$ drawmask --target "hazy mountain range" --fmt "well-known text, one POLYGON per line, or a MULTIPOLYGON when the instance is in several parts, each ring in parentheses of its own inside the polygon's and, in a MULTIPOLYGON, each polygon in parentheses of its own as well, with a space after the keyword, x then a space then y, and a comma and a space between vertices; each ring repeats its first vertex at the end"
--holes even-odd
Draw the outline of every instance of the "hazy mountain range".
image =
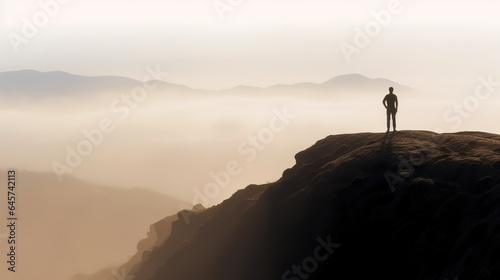
MULTIPOLYGON (((33 70, 22 70, 18 71, 4 72, 0 73, 0 94, 16 93, 17 94, 25 94, 32 97, 39 97, 45 95, 67 94, 80 92, 91 93, 114 91, 129 91, 134 87, 144 82, 128 78, 115 76, 82 76, 59 71, 51 72, 41 72, 33 70)), ((255 94, 259 93, 286 92, 290 93, 297 92, 307 93, 309 91, 325 92, 346 91, 378 91, 382 89, 387 92, 387 86, 393 86, 399 91, 411 91, 411 88, 393 81, 379 78, 372 79, 360 74, 350 74, 335 77, 322 83, 300 83, 289 85, 275 85, 263 88, 259 87, 245 86, 239 86, 222 90, 211 90, 195 89, 187 86, 169 83, 165 81, 161 82, 161 89, 174 91, 206 93, 248 93, 255 94)))
MULTIPOLYGON (((97 92, 102 92, 120 90, 129 90, 143 82, 141 81, 123 77, 113 76, 86 76, 76 75, 65 72, 58 71, 48 72, 43 72, 32 70, 22 70, 20 71, 0 72, 0 94, 11 93, 21 93, 29 95, 33 97, 38 97, 44 94, 64 94, 80 92, 92 93, 97 92)), ((163 82, 162 85, 165 88, 174 88, 178 89, 189 90, 190 88, 163 82)))

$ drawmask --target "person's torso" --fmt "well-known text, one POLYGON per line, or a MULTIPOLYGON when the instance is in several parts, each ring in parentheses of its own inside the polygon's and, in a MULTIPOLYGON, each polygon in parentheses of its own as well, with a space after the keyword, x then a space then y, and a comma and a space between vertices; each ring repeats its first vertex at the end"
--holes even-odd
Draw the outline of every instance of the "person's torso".
POLYGON ((386 98, 388 109, 395 109, 396 97, 394 94, 389 94, 385 96, 387 97, 386 98))

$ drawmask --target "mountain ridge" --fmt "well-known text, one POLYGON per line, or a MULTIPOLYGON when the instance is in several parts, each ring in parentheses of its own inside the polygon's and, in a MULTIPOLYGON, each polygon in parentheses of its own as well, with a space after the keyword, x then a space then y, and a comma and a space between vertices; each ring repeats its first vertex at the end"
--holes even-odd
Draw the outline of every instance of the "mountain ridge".
MULTIPOLYGON (((109 91, 114 90, 129 91, 133 88, 140 85, 144 82, 130 78, 119 76, 93 76, 77 75, 62 71, 49 71, 45 72, 29 69, 24 70, 0 72, 0 91, 8 92, 9 91, 25 93, 35 96, 42 94, 56 94, 78 92, 109 91)), ((189 87, 152 79, 148 81, 158 81, 162 87, 186 90, 195 90, 189 87)))
MULTIPOLYGON (((0 91, 7 92, 11 91, 16 92, 27 92, 34 96, 41 93, 48 94, 79 91, 129 90, 135 86, 142 84, 142 82, 134 79, 120 76, 90 76, 73 74, 62 71, 47 71, 45 72, 29 69, 14 71, 0 72, 0 91)), ((162 87, 192 92, 193 91, 211 93, 225 93, 237 91, 258 92, 272 90, 299 90, 304 89, 323 90, 329 90, 342 89, 347 86, 353 87, 362 86, 363 89, 372 87, 379 88, 382 84, 384 87, 392 85, 402 90, 413 90, 409 87, 387 79, 378 78, 372 79, 360 74, 354 73, 352 74, 340 75, 321 83, 303 82, 291 84, 278 84, 265 87, 261 87, 242 85, 219 90, 210 90, 194 88, 188 86, 160 81, 162 87)))

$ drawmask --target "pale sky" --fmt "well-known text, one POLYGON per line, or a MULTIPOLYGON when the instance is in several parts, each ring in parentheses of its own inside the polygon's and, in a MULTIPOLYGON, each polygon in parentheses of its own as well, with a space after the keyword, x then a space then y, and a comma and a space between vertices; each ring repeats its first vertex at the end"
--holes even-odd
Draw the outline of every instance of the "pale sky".
MULTIPOLYGON (((161 0, 129 1, 65 0, 66 4, 58 4, 52 17, 25 42, 18 45, 16 54, 9 37, 12 32, 21 36, 27 20, 32 23, 43 9, 38 0, 4 0, 0 6, 3 11, 1 31, 1 71, 28 69, 47 71, 57 70, 86 75, 118 75, 141 79, 145 66, 159 64, 170 73, 171 82, 205 89, 220 89, 241 84, 263 86, 280 83, 321 82, 338 75, 356 72, 372 77, 381 77, 426 90, 437 88, 444 92, 449 86, 463 87, 478 76, 495 72, 500 62, 497 52, 500 48, 499 25, 500 2, 491 0, 469 1, 416 1, 360 0, 352 1, 308 0, 232 1, 236 5, 225 13, 223 22, 214 8, 215 0, 161 0), (353 56, 349 64, 339 47, 342 42, 353 44, 356 27, 363 29, 374 19, 372 13, 387 9, 390 2, 395 2, 399 12, 391 16, 390 22, 373 37, 369 45, 360 49, 360 53, 353 56)), ((40 3, 60 3, 47 0, 40 3)), ((218 3, 230 3, 222 0, 218 3)))

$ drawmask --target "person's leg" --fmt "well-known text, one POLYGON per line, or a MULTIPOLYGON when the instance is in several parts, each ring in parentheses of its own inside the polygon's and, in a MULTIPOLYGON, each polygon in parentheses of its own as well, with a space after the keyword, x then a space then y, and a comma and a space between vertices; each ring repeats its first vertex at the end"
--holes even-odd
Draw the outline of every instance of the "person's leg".
POLYGON ((393 130, 396 131, 396 113, 395 111, 393 112, 392 113, 393 126, 393 130))
POLYGON ((386 115, 387 113, 387 131, 389 131, 390 127, 390 117, 391 113, 390 110, 387 110, 386 115))

